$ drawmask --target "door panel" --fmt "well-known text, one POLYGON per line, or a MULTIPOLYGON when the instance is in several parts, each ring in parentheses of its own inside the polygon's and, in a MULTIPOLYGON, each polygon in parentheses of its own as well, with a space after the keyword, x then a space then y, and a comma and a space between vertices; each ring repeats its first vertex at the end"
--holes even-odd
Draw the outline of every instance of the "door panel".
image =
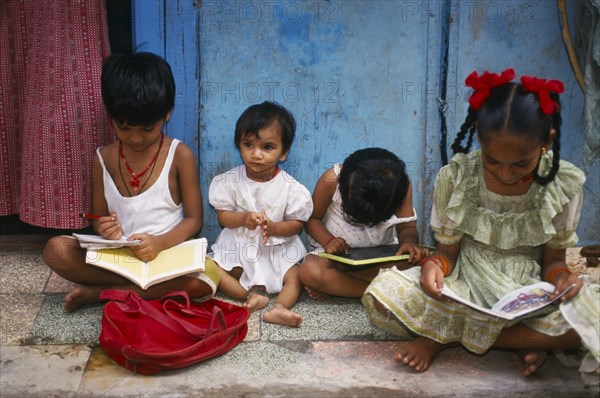
MULTIPOLYGON (((279 102, 294 113, 297 123, 297 135, 289 156, 282 167, 312 191, 319 175, 360 147, 379 146, 393 151, 407 163, 414 191, 413 201, 419 216, 419 229, 426 243, 432 242, 428 227, 434 178, 442 164, 442 152, 452 155, 449 148, 466 114, 468 93, 463 80, 473 69, 498 71, 512 66, 519 74, 533 74, 563 80, 568 88, 563 96, 563 135, 561 156, 587 171, 584 214, 578 231, 583 244, 593 242, 600 234, 600 171, 596 163, 584 168, 582 162, 582 94, 575 81, 561 40, 556 3, 550 0, 506 1, 251 1, 133 0, 134 48, 163 54, 172 66, 178 90, 173 116, 167 127, 170 135, 181 139, 197 152, 205 212, 203 235, 213 242, 220 230, 215 213, 208 203, 208 186, 214 176, 242 163, 233 141, 235 122, 242 111, 252 104, 267 100, 279 102), (440 109, 447 124, 447 145, 440 148, 442 119, 440 109)), ((567 2, 572 20, 575 2, 567 2)))

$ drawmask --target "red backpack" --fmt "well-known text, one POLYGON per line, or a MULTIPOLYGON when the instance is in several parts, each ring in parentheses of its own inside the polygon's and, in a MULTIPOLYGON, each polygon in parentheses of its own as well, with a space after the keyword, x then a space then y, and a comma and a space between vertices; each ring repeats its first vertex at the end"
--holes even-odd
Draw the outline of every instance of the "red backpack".
POLYGON ((122 366, 140 374, 153 374, 163 370, 178 369, 221 355, 233 348, 244 339, 247 333, 247 321, 249 314, 246 308, 214 299, 199 303, 191 302, 186 292, 182 291, 169 293, 159 300, 144 300, 134 292, 123 290, 104 290, 99 298, 111 300, 104 307, 102 319, 102 329, 99 339, 100 345, 109 356, 122 366), (183 302, 172 300, 176 297, 183 298, 183 302))

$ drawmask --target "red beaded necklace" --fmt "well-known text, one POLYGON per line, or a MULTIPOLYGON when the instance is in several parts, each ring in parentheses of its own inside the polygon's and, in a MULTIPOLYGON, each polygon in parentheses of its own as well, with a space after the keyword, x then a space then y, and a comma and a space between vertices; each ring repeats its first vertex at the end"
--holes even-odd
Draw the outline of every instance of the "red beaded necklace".
POLYGON ((127 170, 130 173, 131 177, 129 181, 129 185, 136 191, 139 189, 141 181, 140 179, 150 168, 156 161, 163 144, 164 140, 164 135, 165 134, 161 133, 161 140, 157 151, 153 158, 146 168, 140 173, 136 174, 129 165, 123 154, 122 143, 119 139, 119 151, 120 157, 123 161, 127 170))

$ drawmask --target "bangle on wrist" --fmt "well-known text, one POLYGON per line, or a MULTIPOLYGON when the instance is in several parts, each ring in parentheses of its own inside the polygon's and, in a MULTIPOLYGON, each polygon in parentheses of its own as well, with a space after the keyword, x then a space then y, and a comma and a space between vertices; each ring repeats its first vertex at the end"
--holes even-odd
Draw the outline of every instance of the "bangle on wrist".
POLYGON ((556 276, 561 272, 566 272, 569 274, 573 274, 573 273, 569 268, 565 267, 554 267, 548 274, 546 280, 551 283, 554 284, 554 279, 556 279, 556 276))
POLYGON ((324 246, 323 246, 324 248, 329 245, 329 243, 333 241, 335 238, 336 240, 336 236, 332 236, 332 237, 328 239, 324 246))
POLYGON ((426 262, 431 261, 435 263, 442 269, 444 277, 448 275, 450 273, 450 269, 449 262, 444 256, 440 255, 433 255, 433 256, 422 258, 419 263, 421 267, 426 263, 426 262))

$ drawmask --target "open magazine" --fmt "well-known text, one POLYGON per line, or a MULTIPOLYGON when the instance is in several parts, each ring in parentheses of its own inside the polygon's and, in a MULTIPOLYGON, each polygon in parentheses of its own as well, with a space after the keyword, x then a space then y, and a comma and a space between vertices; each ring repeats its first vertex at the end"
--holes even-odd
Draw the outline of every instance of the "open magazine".
POLYGON ((503 297, 491 308, 482 307, 458 295, 445 285, 442 289, 443 295, 477 310, 481 312, 501 318, 511 320, 525 315, 542 308, 550 304, 568 292, 573 286, 566 289, 559 295, 551 300, 550 296, 556 287, 548 282, 540 282, 535 284, 529 285, 508 293, 503 297))

